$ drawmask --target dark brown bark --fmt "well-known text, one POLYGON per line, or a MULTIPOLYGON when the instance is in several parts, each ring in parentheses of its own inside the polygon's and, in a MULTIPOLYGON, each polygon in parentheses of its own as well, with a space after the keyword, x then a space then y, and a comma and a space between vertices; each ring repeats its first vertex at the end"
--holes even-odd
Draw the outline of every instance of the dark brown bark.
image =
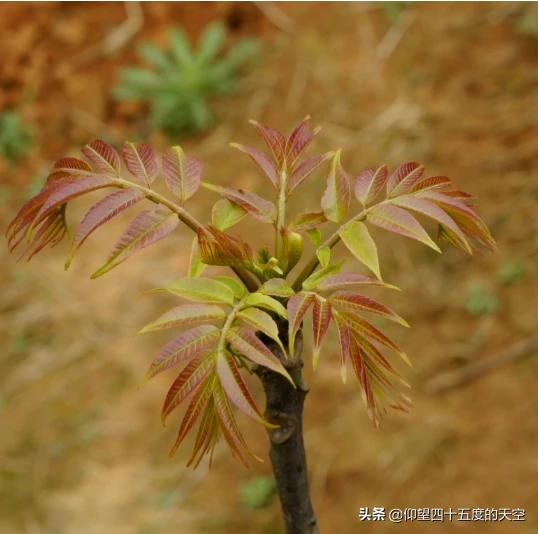
MULTIPOLYGON (((265 416, 268 421, 278 425, 278 428, 268 430, 270 442, 270 458, 281 504, 287 534, 318 534, 316 518, 310 500, 307 468, 302 425, 304 400, 308 391, 302 380, 302 337, 299 332, 296 342, 295 357, 293 361, 281 359, 297 387, 292 386, 286 378, 264 367, 258 367, 255 371, 262 383, 266 394, 266 405, 265 416)), ((277 345, 269 340, 263 340, 276 354, 282 355, 277 345)))

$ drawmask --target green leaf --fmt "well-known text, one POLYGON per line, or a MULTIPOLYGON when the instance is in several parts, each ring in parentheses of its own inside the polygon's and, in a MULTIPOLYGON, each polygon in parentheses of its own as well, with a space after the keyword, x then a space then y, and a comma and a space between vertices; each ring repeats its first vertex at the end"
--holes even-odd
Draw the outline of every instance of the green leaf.
POLYGON ((191 64, 193 59, 190 46, 187 37, 182 29, 178 28, 173 28, 169 33, 170 50, 177 62, 181 65, 187 65, 191 64))
POLYGON ((326 216, 330 221, 337 222, 342 222, 348 210, 351 198, 351 188, 349 179, 342 167, 340 162, 341 150, 338 150, 334 155, 329 176, 327 179, 327 186, 321 201, 321 206, 326 216))
POLYGON ((253 327, 256 331, 260 331, 275 341, 279 346, 284 354, 286 354, 285 349, 279 337, 278 327, 276 323, 269 314, 257 308, 252 307, 239 311, 236 316, 249 326, 253 327))
POLYGON ((188 272, 188 276, 194 278, 198 277, 202 274, 205 269, 207 265, 202 262, 200 252, 197 236, 193 240, 191 247, 191 251, 189 261, 188 272))
POLYGON ((224 198, 217 201, 213 207, 212 212, 212 224, 219 230, 223 231, 233 226, 242 220, 246 216, 246 212, 242 207, 235 203, 224 198))
POLYGON ((218 303, 225 303, 231 305, 234 303, 234 295, 232 290, 225 284, 219 281, 207 278, 182 278, 173 284, 163 289, 184 298, 190 300, 199 302, 218 303))
POLYGON ((154 321, 148 324, 139 331, 140 334, 165 329, 188 325, 204 323, 217 321, 225 319, 226 315, 224 311, 219 307, 215 305, 205 304, 186 304, 173 308, 154 321))
POLYGON ((242 283, 238 280, 234 278, 226 276, 220 275, 218 276, 214 276, 213 279, 218 281, 228 286, 232 291, 236 299, 239 300, 245 295, 246 290, 242 283))
POLYGON ((202 35, 196 57, 198 61, 204 63, 208 62, 214 58, 222 47, 226 36, 226 28, 222 22, 218 21, 212 23, 207 26, 202 35))
POLYGON ((202 182, 203 187, 216 193, 228 200, 238 205, 246 211, 252 216, 262 222, 267 223, 273 223, 276 218, 276 207, 273 202, 267 200, 252 192, 239 189, 228 188, 205 182, 202 182))
POLYGON ((287 312, 285 307, 277 300, 269 296, 256 292, 248 295, 243 301, 246 308, 250 306, 259 308, 263 308, 273 312, 279 315, 285 319, 287 319, 287 312))
POLYGON ((314 246, 315 247, 319 247, 319 246, 321 242, 321 232, 318 228, 313 228, 308 230, 305 232, 314 246))
POLYGON ((302 288, 308 291, 315 289, 319 283, 327 277, 336 273, 342 268, 343 262, 339 262, 333 265, 329 265, 315 272, 302 282, 302 288))
POLYGON ((322 267, 327 267, 330 261, 331 255, 331 250, 329 246, 327 245, 323 245, 325 246, 319 247, 316 251, 316 255, 321 266, 322 267))
POLYGON ((278 297, 285 298, 289 297, 294 294, 294 291, 287 281, 281 278, 272 278, 263 284, 259 290, 262 294, 278 297))
POLYGON ((359 221, 351 221, 339 229, 338 233, 343 242, 348 249, 356 258, 373 272, 380 281, 382 279, 380 271, 377 248, 365 224, 359 221))

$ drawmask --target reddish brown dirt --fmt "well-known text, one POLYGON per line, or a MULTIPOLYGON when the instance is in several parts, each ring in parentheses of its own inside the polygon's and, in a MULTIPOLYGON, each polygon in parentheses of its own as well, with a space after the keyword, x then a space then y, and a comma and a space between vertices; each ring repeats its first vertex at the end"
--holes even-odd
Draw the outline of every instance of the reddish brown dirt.
MULTIPOLYGON (((387 329, 414 360, 414 368, 403 370, 413 385, 414 410, 408 415, 390 414, 379 431, 372 428, 363 409, 355 382, 341 386, 334 338, 330 339, 317 374, 307 373, 310 386, 305 424, 313 497, 322 532, 538 532, 537 354, 464 388, 438 397, 426 394, 424 385, 431 376, 491 354, 535 333, 538 322, 537 260, 538 34, 520 33, 520 20, 534 9, 533 4, 412 4, 391 24, 379 4, 278 4, 296 26, 291 36, 281 31, 253 4, 143 3, 144 27, 124 48, 110 56, 98 55, 96 45, 126 17, 123 4, 5 4, 0 5, 0 108, 15 106, 34 129, 35 143, 31 153, 15 166, 0 162, 2 220, 4 225, 51 162, 97 136, 117 142, 138 134, 144 108, 115 102, 110 95, 120 67, 136 62, 135 46, 142 38, 164 43, 169 24, 183 25, 194 38, 209 19, 224 18, 235 36, 257 34, 263 43, 259 64, 246 74, 236 94, 216 102, 218 122, 209 132, 180 141, 206 161, 207 180, 261 189, 263 184, 244 158, 230 158, 229 141, 250 139, 247 118, 255 117, 286 129, 308 112, 323 128, 316 148, 343 147, 345 167, 354 172, 375 163, 396 164, 413 158, 425 162, 431 173, 446 173, 477 197, 480 210, 500 244, 498 254, 465 258, 450 249, 441 258, 417 246, 378 234, 386 278, 405 290, 382 297, 412 323, 412 330, 387 329), (356 516, 359 506, 393 507, 524 507, 529 514, 526 523, 360 524, 356 516), (500 302, 495 312, 475 317, 465 311, 466 294, 477 281, 500 302), (513 260, 523 265, 524 273, 511 286, 500 282, 498 272, 513 260)), ((246 471, 221 448, 210 472, 185 470, 186 449, 171 461, 166 454, 174 436, 174 424, 162 430, 157 412, 171 376, 164 376, 139 389, 140 377, 163 336, 134 337, 136 330, 172 302, 144 291, 171 281, 185 266, 190 237, 185 233, 135 257, 102 279, 91 281, 87 277, 105 256, 125 220, 95 234, 67 274, 62 271, 65 248, 44 253, 29 264, 18 264, 0 247, 3 290, 0 300, 1 370, 0 532, 182 532, 281 532, 278 502, 262 510, 246 510, 239 505, 238 488, 250 477, 269 472, 267 461, 246 471)), ((267 446, 264 431, 243 418, 241 423, 255 451, 265 457, 267 446)), ((324 184, 320 179, 309 187, 313 200, 298 203, 313 208, 324 184)), ((212 199, 195 202, 194 211, 203 217, 212 199)), ((168 141, 154 131, 149 138, 160 148, 168 141)), ((88 204, 83 200, 71 213, 76 218, 88 204)), ((245 232, 258 237, 260 232, 244 224, 245 232)))

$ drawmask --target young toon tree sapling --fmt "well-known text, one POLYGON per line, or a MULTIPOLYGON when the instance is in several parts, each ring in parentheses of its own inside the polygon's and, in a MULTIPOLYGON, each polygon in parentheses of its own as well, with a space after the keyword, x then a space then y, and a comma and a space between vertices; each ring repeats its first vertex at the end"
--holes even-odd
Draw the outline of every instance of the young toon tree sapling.
POLYGON ((96 140, 82 148, 83 159, 64 157, 56 162, 43 188, 22 207, 6 231, 11 251, 21 247, 28 260, 47 246, 54 246, 67 235, 66 208, 70 200, 102 189, 106 194, 89 209, 73 236, 66 268, 89 235, 120 213, 144 205, 115 244, 107 260, 91 275, 95 279, 121 264, 134 253, 165 238, 184 225, 195 233, 187 276, 162 289, 180 298, 181 303, 143 328, 142 333, 175 328, 181 331, 159 350, 147 372, 148 379, 172 367, 180 369, 165 398, 162 413, 163 423, 178 405, 186 404, 172 454, 191 431, 196 435, 188 465, 197 466, 205 455, 211 457, 217 442, 222 438, 241 461, 253 456, 236 422, 234 407, 266 427, 270 438, 270 457, 288 533, 317 532, 316 520, 310 500, 302 428, 303 404, 307 390, 301 376, 303 361, 302 321, 310 314, 313 332, 312 365, 316 368, 329 326, 333 324, 338 337, 343 381, 350 366, 357 377, 370 419, 377 425, 387 406, 406 411, 411 401, 396 386, 403 381, 383 352, 387 350, 408 361, 406 355, 366 317, 373 314, 408 327, 406 321, 382 303, 362 294, 370 286, 394 287, 383 280, 375 242, 370 233, 371 225, 418 241, 440 252, 415 215, 428 218, 439 224, 439 237, 470 254, 472 243, 495 249, 493 237, 472 206, 471 196, 455 188, 446 176, 426 176, 424 167, 416 162, 404 163, 390 173, 386 165, 365 169, 352 179, 341 165, 341 150, 305 157, 303 153, 319 130, 311 128, 308 116, 288 135, 253 121, 254 129, 267 146, 268 152, 238 144, 231 145, 251 158, 265 177, 274 200, 268 200, 253 192, 202 182, 203 164, 176 145, 159 157, 149 145, 126 142, 120 153, 104 142, 96 140), (302 184, 325 167, 326 187, 318 211, 299 215, 291 222, 286 218, 288 204, 302 184), (228 231, 247 215, 274 230, 274 250, 255 250, 241 237, 228 231), (221 197, 213 206, 210 223, 202 224, 185 207, 201 187, 221 197), (332 260, 331 251, 340 241, 370 275, 342 271, 342 262, 332 260), (266 410, 262 414, 243 379, 246 372, 258 375, 266 393, 266 410), (314 244, 314 252, 297 274, 295 268, 303 256, 303 235, 307 234, 314 244), (205 265, 226 266, 230 275, 203 277, 205 265), (352 200, 358 201, 360 208, 351 208, 352 200))

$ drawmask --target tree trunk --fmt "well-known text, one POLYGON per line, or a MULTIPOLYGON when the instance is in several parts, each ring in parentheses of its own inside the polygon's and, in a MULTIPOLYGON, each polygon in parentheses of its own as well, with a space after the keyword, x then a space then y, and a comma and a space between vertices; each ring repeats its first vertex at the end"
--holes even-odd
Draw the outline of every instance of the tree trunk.
MULTIPOLYGON (((283 376, 263 367, 258 367, 255 371, 262 383, 266 394, 266 404, 265 417, 269 422, 279 425, 278 428, 268 430, 270 442, 270 458, 281 504, 287 534, 315 534, 319 532, 309 493, 307 468, 303 437, 302 421, 304 400, 308 391, 302 380, 302 336, 300 332, 296 338, 295 357, 293 361, 284 359, 280 350, 276 344, 267 338, 263 340, 281 359, 296 385, 295 389, 283 376)), ((287 324, 284 324, 282 330, 287 330, 287 324)))

